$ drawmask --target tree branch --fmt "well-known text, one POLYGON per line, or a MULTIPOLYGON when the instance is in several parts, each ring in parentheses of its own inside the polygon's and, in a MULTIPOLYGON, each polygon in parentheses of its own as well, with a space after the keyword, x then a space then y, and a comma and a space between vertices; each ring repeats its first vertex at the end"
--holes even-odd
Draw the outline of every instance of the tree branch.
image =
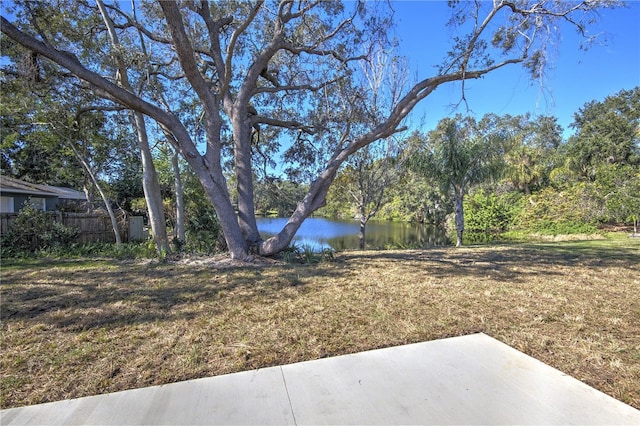
MULTIPOLYGON (((160 4, 168 24, 172 36, 173 44, 186 77, 203 103, 206 109, 212 109, 217 103, 215 96, 210 89, 209 85, 202 75, 199 70, 193 53, 193 49, 186 33, 182 19, 182 15, 175 1, 161 1, 160 4)), ((218 111, 211 110, 210 113, 215 113, 218 111)))
POLYGON ((233 33, 229 44, 227 48, 224 81, 221 91, 222 95, 226 93, 233 77, 232 69, 233 53, 236 44, 239 37, 248 27, 257 15, 265 0, 259 0, 252 9, 248 17, 233 33))
POLYGON ((276 93, 281 92, 300 91, 305 90, 313 92, 319 91, 339 81, 340 77, 332 80, 325 82, 320 85, 316 86, 310 84, 298 85, 279 85, 276 87, 258 87, 254 90, 253 94, 268 93, 276 93))
POLYGON ((312 47, 306 46, 296 46, 290 43, 284 43, 282 46, 283 49, 288 51, 295 55, 300 55, 298 54, 305 53, 310 55, 321 56, 331 56, 333 57, 342 63, 346 63, 359 60, 366 60, 368 55, 362 55, 354 57, 346 58, 341 55, 337 52, 333 50, 316 49, 312 47))
POLYGON ((317 133, 317 130, 309 126, 307 126, 297 121, 291 120, 286 120, 276 119, 276 118, 257 115, 252 115, 252 122, 255 123, 265 124, 277 127, 285 128, 293 130, 300 130, 308 134, 312 135, 317 133))
POLYGON ((68 70, 78 78, 90 84, 105 97, 151 117, 155 120, 164 124, 180 139, 186 144, 182 146, 182 150, 197 154, 197 150, 185 128, 174 115, 150 103, 83 66, 76 56, 71 53, 53 48, 21 31, 2 16, 0 20, 0 30, 9 37, 25 47, 49 59, 68 70))
MULTIPOLYGON (((210 45, 208 54, 213 60, 213 66, 215 69, 217 74, 217 78, 222 81, 226 80, 225 71, 225 64, 222 55, 222 50, 220 42, 220 32, 223 27, 230 25, 233 21, 233 17, 223 17, 214 21, 212 18, 208 1, 200 1, 201 6, 197 11, 204 21, 208 32, 210 45)), ((224 92, 220 91, 220 93, 226 93, 224 92)))
POLYGON ((77 110, 75 116, 74 120, 79 121, 82 115, 90 112, 97 111, 123 111, 128 109, 123 106, 119 105, 107 106, 101 106, 93 105, 95 106, 82 107, 77 110))

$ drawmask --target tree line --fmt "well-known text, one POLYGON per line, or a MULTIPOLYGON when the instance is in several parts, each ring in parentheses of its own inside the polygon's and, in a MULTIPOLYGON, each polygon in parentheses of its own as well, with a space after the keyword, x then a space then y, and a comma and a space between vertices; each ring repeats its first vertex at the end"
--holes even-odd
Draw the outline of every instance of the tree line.
MULTIPOLYGON (((433 75, 410 83, 403 60, 394 54, 392 3, 303 1, 141 2, 59 0, 48 2, 16 1, 2 6, 2 161, 3 172, 52 184, 73 182, 94 188, 109 206, 109 191, 117 191, 120 208, 133 208, 141 186, 146 211, 158 252, 171 251, 167 220, 174 221, 175 240, 185 244, 187 229, 198 229, 225 246, 231 257, 243 259, 254 253, 270 256, 286 249, 303 220, 327 205, 331 184, 349 168, 365 171, 372 162, 387 170, 411 165, 412 174, 457 146, 439 146, 424 158, 402 159, 376 153, 381 143, 389 155, 398 143, 389 142, 405 130, 404 121, 415 106, 441 85, 461 82, 464 97, 464 81, 477 78, 504 67, 521 65, 536 79, 543 74, 546 47, 567 27, 583 32, 597 17, 600 9, 617 5, 613 1, 555 2, 503 1, 485 2, 450 2, 452 43, 433 75), (263 241, 257 229, 256 215, 262 208, 260 198, 271 193, 288 194, 281 201, 295 203, 287 223, 278 234, 263 241), (189 215, 189 192, 207 200, 199 216, 189 215), (275 163, 286 173, 286 179, 277 179, 265 172, 275 163), (163 202, 170 191, 176 208, 168 210, 163 202), (161 178, 161 167, 171 170, 172 179, 161 178), (203 222, 189 228, 186 221, 203 222), (71 170, 82 164, 79 174, 71 170)), ((362 200, 361 217, 372 217, 387 204, 379 195, 362 200)), ((465 133, 481 139, 474 128, 455 123, 442 129, 444 138, 453 140, 465 133)), ((370 173, 368 180, 361 180, 362 190, 375 178, 387 187, 399 173, 370 173)), ((461 178, 468 184, 479 177, 461 178)), ((460 182, 448 182, 453 189, 460 182)))
POLYGON ((462 244, 464 230, 469 229, 479 238, 491 238, 508 231, 550 234, 593 232, 602 224, 632 224, 636 235, 640 213, 640 88, 636 87, 587 103, 574 114, 573 134, 564 140, 562 129, 554 116, 519 116, 487 114, 478 120, 472 117, 459 115, 442 119, 432 131, 415 132, 400 142, 391 156, 372 157, 365 161, 359 156, 341 170, 329 195, 329 202, 322 212, 327 215, 337 217, 358 217, 364 225, 375 214, 378 219, 407 221, 443 225, 449 217, 458 245, 462 244))

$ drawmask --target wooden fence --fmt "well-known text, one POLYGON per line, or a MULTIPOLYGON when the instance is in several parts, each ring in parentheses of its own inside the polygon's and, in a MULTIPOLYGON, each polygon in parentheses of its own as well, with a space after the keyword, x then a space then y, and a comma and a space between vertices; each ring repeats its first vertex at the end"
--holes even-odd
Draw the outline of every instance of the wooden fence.
MULTIPOLYGON (((52 212, 48 214, 51 223, 58 222, 66 226, 74 227, 79 230, 79 235, 76 241, 79 243, 104 242, 115 242, 115 237, 109 216, 105 213, 82 213, 60 212, 52 212)), ((131 232, 134 237, 142 234, 137 229, 132 233, 129 226, 130 218, 136 226, 141 224, 137 217, 131 218, 119 215, 117 219, 122 241, 129 241, 131 232)), ((10 229, 18 215, 17 213, 2 213, 0 216, 0 234, 4 234, 10 229)))

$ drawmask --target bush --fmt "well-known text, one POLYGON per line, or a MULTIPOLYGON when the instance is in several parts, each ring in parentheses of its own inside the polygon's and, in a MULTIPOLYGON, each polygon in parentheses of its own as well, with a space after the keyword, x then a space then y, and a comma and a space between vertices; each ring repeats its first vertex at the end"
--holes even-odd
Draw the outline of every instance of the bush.
POLYGON ((299 246, 292 242, 281 254, 282 259, 287 263, 314 264, 324 262, 333 262, 335 251, 330 248, 323 248, 319 251, 316 250, 316 247, 306 244, 299 246))
POLYGON ((217 222, 213 222, 206 224, 202 224, 205 221, 189 220, 186 232, 187 241, 180 245, 180 252, 200 254, 210 254, 222 252, 227 250, 225 241, 220 226, 217 222))
POLYGON ((140 241, 124 243, 118 247, 115 243, 105 242, 96 242, 85 244, 74 244, 54 251, 50 254, 66 258, 75 257, 105 257, 119 259, 149 259, 159 257, 154 242, 150 241, 140 241))
POLYGON ((501 233, 505 232, 511 228, 515 220, 523 207, 523 196, 518 192, 513 192, 497 195, 493 193, 487 194, 482 190, 480 190, 466 199, 464 204, 465 214, 465 243, 481 243, 493 241, 499 237, 501 233))
POLYGON ((67 247, 75 241, 79 234, 79 229, 61 224, 54 221, 52 216, 48 213, 34 208, 30 206, 26 206, 19 213, 8 232, 4 234, 0 240, 1 253, 2 257, 14 257, 23 254, 30 254, 43 249, 60 248, 67 247))
POLYGON ((603 208, 592 186, 585 184, 577 184, 559 192, 551 188, 546 188, 534 195, 519 216, 518 223, 520 228, 545 235, 575 234, 582 233, 596 233, 598 221, 603 217, 603 208))
POLYGON ((211 203, 207 199, 202 186, 196 183, 187 186, 185 194, 186 210, 186 220, 185 222, 186 240, 180 248, 180 252, 209 255, 208 254, 223 252, 227 250, 226 243, 222 232, 222 228, 215 211, 211 203))
POLYGON ((597 232, 597 226, 593 224, 573 221, 561 221, 557 222, 544 220, 540 220, 532 230, 543 235, 561 235, 584 234, 592 234, 597 232))

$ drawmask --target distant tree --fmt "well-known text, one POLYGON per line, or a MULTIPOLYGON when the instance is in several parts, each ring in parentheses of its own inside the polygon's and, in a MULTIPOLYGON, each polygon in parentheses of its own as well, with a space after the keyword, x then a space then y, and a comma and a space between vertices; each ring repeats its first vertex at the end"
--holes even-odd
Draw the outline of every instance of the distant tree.
POLYGON ((465 217, 465 227, 474 231, 477 235, 481 235, 484 241, 491 241, 499 234, 508 230, 512 227, 518 214, 521 212, 523 204, 522 200, 523 196, 520 192, 509 192, 500 194, 490 193, 480 189, 465 199, 464 205, 465 217))
POLYGON ((532 195, 518 216, 517 223, 520 228, 538 233, 549 235, 592 233, 597 230, 597 226, 605 214, 600 195, 596 187, 591 182, 578 182, 560 190, 550 187, 544 188, 532 195))
POLYGON ((284 179, 273 178, 261 181, 256 183, 256 204, 257 212, 264 215, 274 214, 280 217, 284 217, 290 215, 295 209, 298 201, 306 192, 306 186, 295 181, 284 179))
POLYGON ((173 240, 177 247, 183 247, 186 242, 184 187, 185 164, 181 159, 179 155, 170 143, 164 143, 158 147, 157 152, 154 158, 160 186, 166 206, 165 211, 165 216, 172 225, 173 231, 173 240))
POLYGON ((598 168, 601 164, 632 165, 636 166, 640 165, 640 86, 630 90, 623 90, 614 95, 606 97, 604 101, 592 101, 585 104, 574 116, 574 121, 571 126, 576 130, 576 134, 569 139, 566 149, 566 166, 583 179, 595 181, 598 168))
POLYGON ((340 178, 335 181, 333 191, 341 196, 344 201, 353 206, 360 224, 359 231, 359 248, 364 251, 366 244, 366 228, 369 221, 378 214, 381 208, 389 199, 388 189, 399 181, 401 177, 398 156, 397 146, 390 140, 384 140, 370 145, 353 155, 345 168, 340 171, 340 178))
POLYGON ((184 196, 185 206, 185 228, 186 238, 185 249, 190 252, 209 254, 225 250, 225 242, 217 215, 196 175, 187 167, 184 174, 184 186, 185 192, 184 196))
POLYGON ((600 8, 618 4, 612 1, 553 2, 497 0, 493 2, 451 2, 454 31, 451 48, 433 76, 419 80, 369 126, 349 126, 358 109, 338 109, 346 94, 352 105, 366 104, 370 99, 363 76, 356 71, 359 63, 370 60, 371 47, 381 43, 387 47, 391 19, 385 3, 321 1, 187 2, 164 1, 134 6, 131 12, 119 2, 104 5, 105 12, 86 2, 61 0, 54 2, 13 2, 12 22, 2 16, 0 28, 4 36, 34 52, 34 58, 51 60, 86 83, 94 93, 156 121, 173 139, 173 143, 197 175, 218 216, 232 258, 246 258, 252 250, 267 256, 285 249, 305 218, 325 204, 327 192, 340 167, 359 149, 395 134, 414 107, 442 84, 457 82, 465 82, 511 64, 523 64, 536 79, 541 75, 547 44, 566 22, 583 32, 600 8), (297 155, 288 155, 303 166, 313 163, 314 172, 307 192, 280 233, 263 242, 260 238, 255 217, 254 193, 253 132, 257 126, 282 129, 284 140, 293 141, 297 155), (175 100, 154 96, 160 92, 198 97, 207 143, 200 147, 176 113, 175 100), (116 68, 124 74, 121 60, 143 86, 161 83, 163 90, 143 90, 132 84, 130 89, 114 78, 116 68), (231 157, 238 204, 233 204, 224 168, 231 157), (101 16, 109 15, 120 43, 113 43, 101 16), (137 19, 132 12, 139 12, 149 19, 137 19))
POLYGON ((597 183, 611 218, 619 222, 629 222, 633 225, 634 235, 638 236, 638 223, 640 220, 640 166, 607 164, 602 166, 598 169, 597 176, 597 183))
POLYGON ((88 159, 82 154, 75 141, 71 139, 67 139, 67 144, 75 154, 77 159, 80 163, 85 171, 90 177, 92 182, 99 193, 102 199, 111 221, 112 227, 114 234, 116 246, 119 247, 122 243, 118 222, 110 201, 107 196, 103 187, 99 181, 98 177, 94 170, 91 166, 88 159))
POLYGON ((457 245, 461 247, 463 243, 464 221, 464 198, 471 185, 479 183, 498 175, 502 166, 501 158, 502 148, 504 142, 493 127, 494 121, 492 116, 486 116, 478 123, 474 118, 457 115, 453 118, 447 118, 440 121, 435 130, 428 133, 426 151, 418 151, 413 154, 413 158, 410 162, 414 170, 431 176, 437 179, 444 193, 451 193, 453 198, 457 245))
POLYGON ((415 165, 417 152, 429 152, 426 135, 414 131, 400 142, 400 149, 399 160, 396 166, 398 170, 398 178, 388 189, 388 199, 380 211, 380 215, 387 220, 396 220, 428 224, 443 225, 446 219, 446 215, 452 211, 452 207, 450 197, 440 191, 438 180, 431 174, 426 173, 415 165))
MULTIPOLYGON (((337 190, 347 196, 356 209, 360 225, 359 230, 359 248, 364 251, 366 243, 366 225, 379 211, 388 198, 388 188, 399 181, 402 159, 399 155, 401 150, 395 137, 388 137, 371 143, 361 148, 347 160, 341 172, 346 178, 341 180, 342 186, 337 190)), ((345 108, 353 110, 350 126, 366 129, 370 123, 383 121, 385 113, 398 103, 406 86, 408 73, 404 61, 381 48, 375 48, 368 61, 361 65, 361 69, 369 96, 368 102, 360 102, 345 108)))
POLYGON ((67 117, 70 107, 83 101, 73 97, 74 87, 65 83, 52 71, 50 64, 35 64, 32 53, 2 45, 3 56, 11 58, 8 64, 3 64, 0 69, 0 166, 3 174, 31 182, 78 188, 86 186, 87 180, 73 153, 51 129, 42 125, 55 117, 58 123, 71 124, 60 120, 59 112, 64 112, 67 117), (53 87, 64 87, 65 95, 60 95, 53 87))
POLYGON ((84 189, 88 199, 87 208, 94 208, 94 192, 98 193, 110 217, 117 246, 122 242, 117 220, 100 177, 108 175, 114 170, 113 164, 118 162, 116 152, 121 147, 120 142, 110 137, 111 123, 110 116, 103 111, 95 110, 100 100, 83 92, 57 70, 47 66, 41 69, 37 64, 30 63, 31 68, 24 65, 25 51, 11 50, 5 53, 13 59, 2 67, 3 75, 2 82, 3 94, 0 104, 2 125, 0 129, 0 137, 2 141, 3 173, 32 182, 71 187, 84 189))
POLYGON ((452 211, 451 197, 441 193, 436 179, 421 173, 417 173, 406 165, 402 165, 404 169, 401 174, 400 181, 388 189, 390 201, 381 208, 380 215, 389 220, 397 220, 439 226, 444 225, 447 214, 452 211))
POLYGON ((504 176, 517 190, 522 191, 526 195, 531 195, 531 188, 548 180, 549 175, 554 166, 554 156, 562 141, 562 130, 555 117, 545 116, 531 118, 528 114, 521 116, 505 116, 500 118, 499 130, 503 132, 506 144, 504 157, 506 164, 504 176))

